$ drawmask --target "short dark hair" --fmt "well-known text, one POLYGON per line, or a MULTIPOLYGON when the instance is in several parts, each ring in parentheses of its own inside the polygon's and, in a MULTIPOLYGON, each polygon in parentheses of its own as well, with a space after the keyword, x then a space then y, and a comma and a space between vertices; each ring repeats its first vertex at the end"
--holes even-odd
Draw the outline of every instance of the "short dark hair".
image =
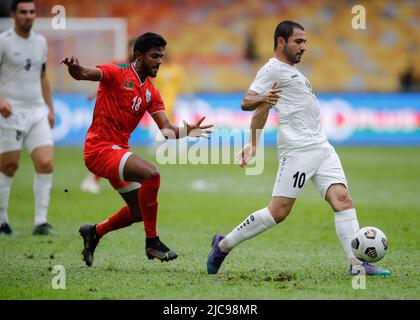
POLYGON ((134 53, 137 51, 143 53, 147 53, 150 49, 158 47, 164 47, 167 45, 167 41, 160 35, 150 32, 148 32, 143 34, 137 38, 134 44, 134 53))
POLYGON ((11 12, 16 12, 17 7, 19 3, 34 3, 34 0, 13 0, 11 7, 11 12))
POLYGON ((293 34, 293 32, 294 28, 298 28, 302 30, 303 31, 305 30, 303 26, 302 25, 298 23, 293 21, 286 20, 281 22, 277 25, 274 35, 274 49, 278 48, 277 47, 277 41, 278 37, 283 37, 287 43, 289 37, 293 34))

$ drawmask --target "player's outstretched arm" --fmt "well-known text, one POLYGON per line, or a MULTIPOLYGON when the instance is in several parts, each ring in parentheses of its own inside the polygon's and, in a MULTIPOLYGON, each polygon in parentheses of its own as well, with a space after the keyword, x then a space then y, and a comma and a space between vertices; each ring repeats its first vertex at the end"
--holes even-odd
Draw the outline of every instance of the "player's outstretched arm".
POLYGON ((280 97, 278 93, 282 91, 277 86, 275 81, 272 86, 268 91, 263 94, 259 94, 249 89, 246 95, 245 95, 241 104, 242 111, 253 111, 257 108, 263 104, 268 104, 271 106, 275 105, 280 97))
POLYGON ((69 73, 75 80, 81 80, 100 81, 102 76, 102 72, 98 69, 86 68, 79 65, 78 59, 72 56, 71 58, 66 57, 65 59, 61 60, 60 64, 64 64, 67 65, 69 73))
POLYGON ((158 126, 161 131, 162 135, 167 139, 180 139, 187 136, 209 138, 208 134, 209 134, 213 131, 208 129, 214 126, 212 124, 206 125, 202 125, 203 120, 204 122, 205 117, 203 117, 195 123, 189 124, 184 120, 184 127, 178 127, 171 124, 167 116, 165 111, 159 111, 152 114, 152 117, 158 126))

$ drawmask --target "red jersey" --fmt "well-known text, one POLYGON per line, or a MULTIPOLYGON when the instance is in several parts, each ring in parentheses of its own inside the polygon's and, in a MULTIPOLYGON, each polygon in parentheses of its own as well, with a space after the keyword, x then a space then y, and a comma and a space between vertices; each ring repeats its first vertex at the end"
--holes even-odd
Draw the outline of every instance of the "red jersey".
POLYGON ((92 123, 87 133, 86 140, 86 145, 93 146, 98 143, 103 142, 108 142, 116 145, 122 148, 129 148, 128 142, 131 134, 135 129, 142 118, 146 111, 151 114, 165 109, 162 98, 148 77, 142 84, 132 64, 124 65, 105 64, 96 67, 102 71, 102 76, 99 86, 94 111, 92 123))

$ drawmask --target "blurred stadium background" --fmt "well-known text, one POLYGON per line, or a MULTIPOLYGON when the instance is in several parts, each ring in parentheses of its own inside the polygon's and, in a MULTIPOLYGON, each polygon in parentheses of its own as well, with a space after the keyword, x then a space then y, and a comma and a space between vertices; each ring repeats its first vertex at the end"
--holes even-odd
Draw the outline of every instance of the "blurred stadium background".
MULTIPOLYGON (((66 11, 66 30, 51 29, 52 9, 58 2, 49 0, 36 0, 38 18, 34 27, 47 37, 49 42, 48 70, 54 91, 57 110, 57 127, 54 134, 57 144, 77 145, 83 143, 84 134, 90 122, 93 103, 86 101, 86 96, 95 93, 98 84, 73 81, 58 62, 65 55, 76 55, 83 64, 89 66, 123 60, 126 56, 127 41, 147 31, 160 32, 168 41, 167 52, 170 62, 183 67, 186 85, 175 84, 178 80, 172 78, 171 86, 176 99, 166 98, 168 104, 173 104, 175 121, 190 119, 199 113, 204 114, 219 127, 247 128, 250 115, 240 112, 239 102, 258 70, 273 53, 273 32, 278 22, 285 19, 296 20, 306 28, 308 42, 307 51, 298 67, 309 79, 322 105, 324 128, 334 144, 420 144, 420 94, 416 94, 420 89, 420 7, 416 0, 328 1, 309 0, 305 1, 205 0, 127 1, 111 0, 60 0, 66 11), (354 5, 363 5, 366 10, 366 29, 354 30, 351 24, 354 15, 351 10, 354 5)), ((276 116, 272 113, 268 122, 266 140, 270 145, 275 143, 276 116)), ((141 131, 133 136, 133 143, 150 143, 150 136, 141 131)), ((11 0, 2 0, 0 10, 2 16, 7 16, 11 0)), ((11 26, 11 20, 2 19, 0 31, 11 26)), ((165 79, 165 69, 163 65, 157 80, 165 79)), ((143 130, 147 130, 150 120, 145 118, 143 130)))

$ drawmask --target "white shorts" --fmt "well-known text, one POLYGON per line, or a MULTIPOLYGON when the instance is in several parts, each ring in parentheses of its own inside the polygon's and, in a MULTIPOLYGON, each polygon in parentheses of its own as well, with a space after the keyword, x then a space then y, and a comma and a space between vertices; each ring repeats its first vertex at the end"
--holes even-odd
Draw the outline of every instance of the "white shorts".
POLYGON ((3 118, 0 123, 0 154, 3 153, 13 151, 21 151, 23 143, 27 148, 30 154, 35 148, 43 146, 52 146, 53 142, 52 131, 49 124, 47 116, 43 113, 26 111, 27 112, 16 112, 7 118, 3 118))
POLYGON ((292 198, 297 198, 307 181, 311 180, 324 199, 329 186, 338 183, 348 186, 346 178, 339 158, 333 147, 328 142, 321 145, 313 146, 300 150, 284 151, 279 156, 279 166, 273 190, 272 196, 280 196, 292 198))

